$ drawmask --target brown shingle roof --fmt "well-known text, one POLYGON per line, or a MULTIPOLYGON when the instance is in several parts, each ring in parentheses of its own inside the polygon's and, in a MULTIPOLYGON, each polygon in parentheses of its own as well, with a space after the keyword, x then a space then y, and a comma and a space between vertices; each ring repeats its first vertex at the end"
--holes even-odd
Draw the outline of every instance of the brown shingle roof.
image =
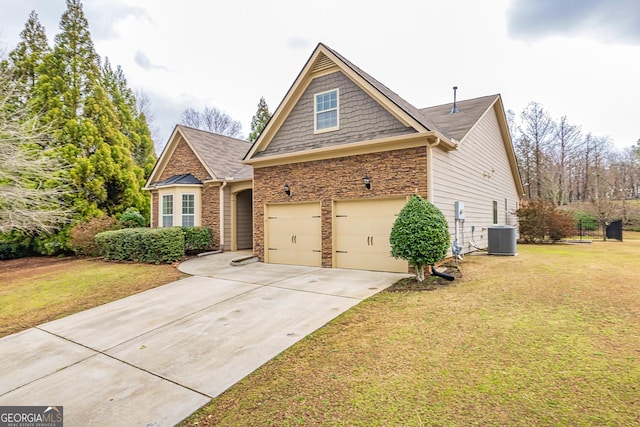
POLYGON ((432 123, 430 119, 421 114, 420 110, 415 107, 383 84, 358 67, 334 50, 321 43, 319 43, 342 61, 347 66, 359 75, 393 103, 399 107, 428 130, 437 130, 436 126, 432 123))
POLYGON ((478 121, 483 114, 498 99, 499 95, 491 95, 467 100, 458 101, 456 104, 459 112, 451 114, 453 103, 420 109, 425 118, 434 124, 436 130, 450 139, 461 141, 468 132, 478 121))
POLYGON ((213 172, 218 179, 247 179, 252 178, 252 168, 242 164, 241 161, 244 156, 251 146, 250 142, 181 125, 177 126, 193 149, 197 151, 197 155, 205 162, 208 169, 213 172))

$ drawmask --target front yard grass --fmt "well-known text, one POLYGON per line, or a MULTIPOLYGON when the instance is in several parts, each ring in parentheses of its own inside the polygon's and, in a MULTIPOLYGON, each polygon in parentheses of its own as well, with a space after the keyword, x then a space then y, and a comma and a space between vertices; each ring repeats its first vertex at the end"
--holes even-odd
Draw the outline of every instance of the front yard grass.
POLYGON ((187 276, 171 266, 124 263, 110 263, 95 259, 80 259, 31 258, 20 260, 0 261, 0 337, 10 334, 93 307, 180 279, 187 276))
POLYGON ((215 399, 210 404, 184 422, 183 426, 296 426, 301 425, 366 426, 640 426, 640 241, 637 234, 625 232, 625 242, 595 242, 591 244, 518 245, 518 257, 470 255, 462 262, 463 277, 449 285, 429 292, 383 292, 355 307, 271 361, 215 399))

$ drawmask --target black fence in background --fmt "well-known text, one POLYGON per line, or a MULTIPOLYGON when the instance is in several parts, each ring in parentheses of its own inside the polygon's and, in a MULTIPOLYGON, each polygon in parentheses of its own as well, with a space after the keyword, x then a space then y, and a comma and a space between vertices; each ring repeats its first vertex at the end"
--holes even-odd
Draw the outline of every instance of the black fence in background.
POLYGON ((607 239, 613 239, 617 240, 622 241, 623 239, 622 220, 611 221, 613 222, 606 226, 606 234, 605 234, 607 239))
POLYGON ((588 219, 581 219, 576 222, 576 231, 575 236, 572 236, 571 239, 582 240, 604 240, 611 239, 623 241, 622 220, 616 220, 603 224, 596 220, 588 219))

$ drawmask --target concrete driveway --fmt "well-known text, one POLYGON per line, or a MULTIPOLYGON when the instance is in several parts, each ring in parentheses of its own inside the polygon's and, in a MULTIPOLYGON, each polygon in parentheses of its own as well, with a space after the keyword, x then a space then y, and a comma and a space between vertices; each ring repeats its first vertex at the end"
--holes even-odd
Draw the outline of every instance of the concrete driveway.
POLYGON ((228 262, 238 257, 239 253, 223 253, 187 260, 178 268, 194 276, 12 335, 0 339, 2 370, 0 377, 0 406, 64 406, 64 426, 166 426, 175 425, 248 374, 293 344, 366 298, 384 289, 405 275, 401 274, 255 263, 231 267, 228 262))

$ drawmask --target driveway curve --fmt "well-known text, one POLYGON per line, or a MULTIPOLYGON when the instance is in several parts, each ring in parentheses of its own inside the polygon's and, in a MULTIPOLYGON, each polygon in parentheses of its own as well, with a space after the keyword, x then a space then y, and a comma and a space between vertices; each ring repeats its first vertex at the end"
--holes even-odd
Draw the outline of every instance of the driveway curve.
POLYGON ((64 406, 64 426, 110 426, 121 425, 164 426, 175 425, 248 374, 287 348, 363 300, 384 289, 406 275, 401 274, 259 263, 231 266, 230 261, 248 255, 244 253, 221 253, 190 259, 180 264, 179 269, 193 276, 82 312, 0 339, 0 352, 3 356, 3 372, 0 384, 0 406, 18 405, 64 406))

